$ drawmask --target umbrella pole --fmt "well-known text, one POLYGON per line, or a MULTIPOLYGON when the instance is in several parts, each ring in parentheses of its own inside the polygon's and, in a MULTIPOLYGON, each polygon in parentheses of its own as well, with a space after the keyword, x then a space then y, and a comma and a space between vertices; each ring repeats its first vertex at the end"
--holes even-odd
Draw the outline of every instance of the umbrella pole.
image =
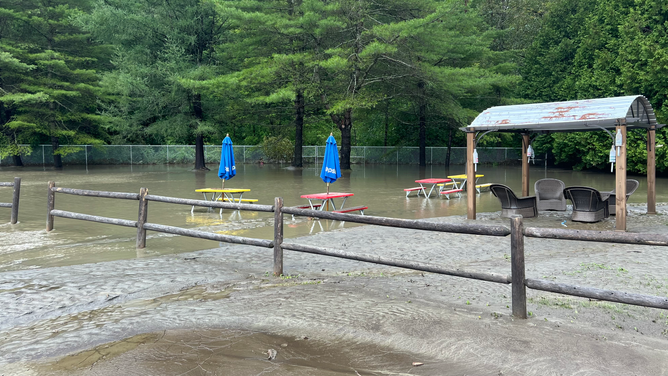
POLYGON ((225 179, 222 179, 222 189, 224 189, 225 181, 225 179))
MULTIPOLYGON (((329 198, 326 202, 326 210, 329 211, 329 198)), ((327 195, 329 195, 329 188, 330 184, 328 181, 327 186, 327 195)))

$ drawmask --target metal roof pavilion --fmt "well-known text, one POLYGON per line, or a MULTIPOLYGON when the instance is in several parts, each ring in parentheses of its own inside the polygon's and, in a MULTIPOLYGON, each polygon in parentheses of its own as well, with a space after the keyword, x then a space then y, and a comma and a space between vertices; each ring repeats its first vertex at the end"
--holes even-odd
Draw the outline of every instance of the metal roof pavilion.
MULTIPOLYGON (((655 114, 647 98, 641 95, 630 96, 546 103, 490 107, 484 111, 467 127, 460 129, 466 133, 467 143, 467 158, 466 169, 467 181, 474 182, 476 177, 474 152, 478 141, 488 132, 516 132, 522 134, 522 196, 529 196, 529 178, 528 151, 530 147, 532 133, 537 134, 555 132, 575 132, 605 130, 612 137, 617 156, 615 162, 616 169, 615 188, 615 226, 618 231, 626 231, 627 143, 627 129, 645 129, 647 133, 646 139, 647 153, 647 214, 656 214, 656 191, 655 184, 656 162, 655 146, 657 129, 664 126, 657 123, 655 114)), ((467 184, 467 219, 476 219, 476 193, 474 184, 467 184)))
POLYGON ((559 102, 502 106, 491 107, 479 114, 470 125, 460 129, 467 132, 475 131, 528 132, 532 133, 547 132, 580 131, 594 131, 602 128, 611 129, 618 125, 621 120, 625 119, 627 128, 653 128, 657 129, 663 126, 658 124, 653 109, 647 98, 641 95, 559 102))

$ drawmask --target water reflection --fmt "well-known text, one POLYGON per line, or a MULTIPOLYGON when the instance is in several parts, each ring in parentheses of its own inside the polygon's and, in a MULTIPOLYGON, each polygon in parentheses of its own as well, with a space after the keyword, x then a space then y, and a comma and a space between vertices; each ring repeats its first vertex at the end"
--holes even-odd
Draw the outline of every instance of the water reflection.
MULTIPOLYGON (((151 194, 194 199, 202 198, 194 189, 220 187, 221 183, 216 170, 194 173, 189 165, 171 166, 112 166, 66 167, 62 170, 42 171, 42 167, 17 169, 9 167, 0 167, 0 181, 11 181, 15 175, 22 178, 20 224, 9 226, 9 211, 0 209, 0 218, 6 224, 0 224, 0 271, 121 259, 191 251, 216 247, 216 242, 149 232, 146 249, 139 254, 135 250, 136 231, 131 228, 56 218, 54 231, 48 234, 44 232, 47 181, 54 180, 59 187, 138 193, 141 186, 148 188, 151 194)), ((364 214, 412 219, 466 214, 466 194, 459 198, 452 196, 450 200, 432 195, 430 199, 412 196, 408 199, 402 189, 415 186, 414 181, 421 178, 439 178, 464 171, 464 166, 454 166, 448 171, 442 166, 419 167, 399 165, 368 165, 353 167, 331 186, 332 191, 352 192, 356 195, 347 199, 346 206, 369 206, 364 214)), ((286 206, 305 205, 306 201, 300 198, 302 194, 324 192, 326 188, 319 176, 319 167, 289 168, 285 165, 238 165, 239 173, 226 183, 226 188, 248 188, 252 190, 243 197, 258 199, 259 204, 273 205, 274 197, 282 196, 286 206)), ((218 210, 196 209, 192 214, 190 206, 150 202, 148 222, 226 234, 271 239, 273 235, 273 214, 224 210, 221 216, 218 210)), ((57 194, 56 209, 130 220, 137 220, 137 201, 105 199, 57 194)), ((569 185, 585 185, 609 192, 615 185, 615 174, 552 169, 531 165, 531 192, 534 182, 543 177, 557 178, 569 185)), ((285 237, 289 238, 322 231, 329 231, 357 224, 285 217, 285 237)), ((517 192, 521 191, 521 168, 516 166, 479 166, 477 172, 485 175, 479 183, 505 183, 517 192)), ((500 211, 500 202, 490 193, 484 191, 476 196, 478 213, 500 211)), ((640 187, 630 199, 631 203, 646 203, 646 180, 644 176, 631 176, 640 181, 640 187)), ((668 202, 668 179, 657 178, 657 202, 668 202)), ((0 202, 10 202, 11 190, 0 191, 0 202)))

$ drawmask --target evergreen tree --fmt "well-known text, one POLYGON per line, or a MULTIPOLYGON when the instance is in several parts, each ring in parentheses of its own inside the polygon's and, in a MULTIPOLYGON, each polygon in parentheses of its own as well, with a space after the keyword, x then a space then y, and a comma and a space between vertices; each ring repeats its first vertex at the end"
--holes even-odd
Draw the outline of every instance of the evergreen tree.
POLYGON ((62 168, 62 156, 73 150, 60 147, 61 140, 75 144, 99 144, 106 136, 102 127, 103 121, 97 114, 99 91, 97 69, 104 68, 104 48, 91 42, 89 37, 70 21, 88 7, 88 0, 22 0, 22 1, 0 1, 0 63, 3 68, 0 72, 0 123, 2 130, 1 153, 17 156, 26 150, 18 147, 19 143, 27 142, 35 144, 48 138, 53 148, 54 167, 62 168))
POLYGON ((105 115, 112 119, 111 127, 116 142, 150 143, 155 141, 169 143, 196 143, 195 169, 206 169, 204 154, 204 135, 215 133, 214 116, 208 113, 220 104, 209 102, 198 92, 182 86, 181 80, 211 77, 218 68, 218 61, 215 48, 221 41, 226 31, 224 22, 216 13, 212 4, 195 0, 97 0, 91 14, 78 18, 82 26, 93 34, 96 39, 116 47, 113 62, 115 69, 104 77, 103 86, 117 99, 105 109, 105 115))

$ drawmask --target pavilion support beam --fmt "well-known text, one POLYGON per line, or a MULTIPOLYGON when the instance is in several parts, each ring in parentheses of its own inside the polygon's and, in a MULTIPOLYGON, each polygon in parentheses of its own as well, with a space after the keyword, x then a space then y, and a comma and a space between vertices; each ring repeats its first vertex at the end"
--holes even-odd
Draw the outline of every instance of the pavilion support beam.
POLYGON ((647 130, 647 201, 647 214, 656 214, 656 155, 655 151, 656 143, 656 131, 654 127, 652 127, 647 130))
POLYGON ((472 131, 467 133, 467 160, 466 167, 467 181, 466 185, 467 201, 467 219, 476 219, 476 198, 475 181, 476 183, 473 157, 473 153, 475 145, 475 133, 472 128, 472 131))
POLYGON ((620 119, 619 124, 616 128, 616 132, 620 130, 622 137, 622 143, 621 147, 617 147, 619 156, 616 156, 616 231, 626 231, 626 204, 627 154, 626 146, 627 144, 627 132, 625 119, 620 119))
POLYGON ((529 165, 527 153, 527 150, 530 144, 530 135, 523 132, 522 137, 522 196, 524 197, 529 196, 529 165))

